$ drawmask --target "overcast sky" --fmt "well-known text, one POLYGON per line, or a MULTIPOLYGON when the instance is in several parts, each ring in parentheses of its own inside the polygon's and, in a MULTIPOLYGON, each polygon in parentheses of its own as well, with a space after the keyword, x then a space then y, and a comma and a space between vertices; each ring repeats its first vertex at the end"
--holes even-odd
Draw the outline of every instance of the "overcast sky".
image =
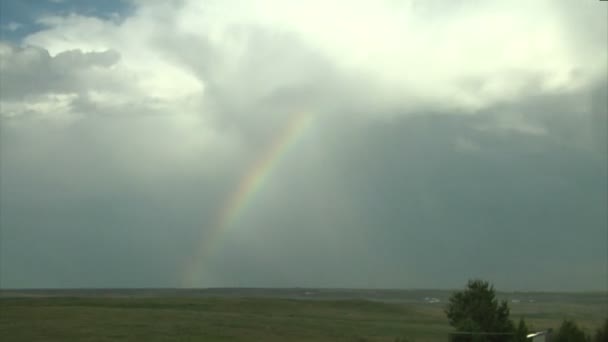
POLYGON ((425 288, 461 288, 469 278, 484 278, 502 290, 604 290, 608 288, 608 109, 608 3, 592 0, 479 1, 399 0, 325 1, 236 0, 0 1, 0 287, 194 287, 227 286, 425 288), (228 224, 218 222, 247 177, 255 181, 228 224), (285 132, 302 112, 309 121, 288 137, 285 132))

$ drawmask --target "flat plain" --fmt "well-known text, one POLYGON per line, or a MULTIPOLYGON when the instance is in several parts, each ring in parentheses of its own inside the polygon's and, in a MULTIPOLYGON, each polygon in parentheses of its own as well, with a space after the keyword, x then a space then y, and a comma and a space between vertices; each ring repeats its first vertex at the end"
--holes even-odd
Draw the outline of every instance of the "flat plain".
MULTIPOLYGON (((337 289, 234 289, 172 290, 137 289, 131 290, 0 290, 0 335, 3 341, 394 341, 405 338, 409 341, 447 341, 447 334, 451 331, 443 311, 452 291, 442 290, 359 290, 337 289)), ((521 293, 499 293, 500 298, 508 300, 512 318, 517 321, 521 316, 535 329, 557 328, 563 319, 573 319, 588 332, 594 331, 608 314, 608 293, 521 293)))

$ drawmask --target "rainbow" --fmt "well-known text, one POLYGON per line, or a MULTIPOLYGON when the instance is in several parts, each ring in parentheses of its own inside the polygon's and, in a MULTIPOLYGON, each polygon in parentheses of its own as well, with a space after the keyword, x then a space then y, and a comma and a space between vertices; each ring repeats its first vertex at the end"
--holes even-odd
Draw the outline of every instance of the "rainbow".
POLYGON ((253 200, 255 194, 262 188, 274 169, 279 163, 281 158, 298 139, 310 124, 313 117, 305 111, 292 116, 286 125, 259 158, 257 158, 240 180, 237 186, 228 198, 218 215, 213 230, 202 238, 182 278, 184 287, 195 287, 198 278, 203 270, 207 258, 218 241, 219 237, 237 221, 247 204, 253 200))

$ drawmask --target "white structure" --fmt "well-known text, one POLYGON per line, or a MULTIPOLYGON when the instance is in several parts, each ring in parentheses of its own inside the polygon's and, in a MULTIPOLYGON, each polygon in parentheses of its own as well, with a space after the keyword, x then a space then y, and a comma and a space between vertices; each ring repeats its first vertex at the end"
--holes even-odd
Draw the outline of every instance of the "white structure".
POLYGON ((526 337, 529 342, 548 342, 549 340, 550 330, 544 330, 546 331, 542 331, 528 334, 526 337))

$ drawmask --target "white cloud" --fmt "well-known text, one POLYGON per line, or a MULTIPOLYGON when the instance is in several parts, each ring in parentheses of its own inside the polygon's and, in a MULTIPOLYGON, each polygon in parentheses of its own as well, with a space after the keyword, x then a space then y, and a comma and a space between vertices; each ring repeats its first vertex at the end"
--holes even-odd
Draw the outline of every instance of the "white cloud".
MULTIPOLYGON (((44 18, 40 20, 50 28, 28 37, 25 42, 42 46, 54 54, 70 49, 86 51, 118 50, 123 57, 121 62, 125 69, 141 77, 139 86, 159 95, 197 88, 185 69, 199 67, 193 63, 205 64, 228 89, 224 90, 238 98, 263 88, 268 92, 307 82, 307 73, 297 73, 306 69, 307 57, 312 54, 328 61, 339 73, 361 81, 354 87, 359 94, 387 107, 445 109, 476 111, 500 102, 511 102, 530 92, 550 93, 574 90, 594 82, 606 71, 606 45, 596 41, 583 44, 568 37, 572 22, 564 19, 560 11, 573 5, 567 2, 544 1, 507 3, 497 2, 469 2, 371 1, 344 2, 259 0, 234 2, 226 1, 141 2, 134 16, 121 23, 77 16, 44 18), (186 65, 166 57, 174 54, 197 55, 199 61, 191 60, 186 65), (259 32, 270 36, 267 45, 257 46, 251 42, 259 32), (293 68, 292 73, 279 68, 286 63, 293 68), (281 72, 272 73, 267 66, 276 66, 281 72), (258 56, 272 52, 263 58, 258 56)), ((603 19, 592 4, 580 4, 581 18, 597 23, 603 19)), ((204 83, 206 75, 197 73, 198 80, 204 83)), ((605 23, 595 25, 602 29, 605 23)))
MULTIPOLYGON (((426 111, 445 111, 459 113, 474 113, 499 105, 517 102, 532 95, 572 93, 592 86, 605 76, 607 53, 599 33, 607 25, 592 3, 576 6, 575 20, 563 14, 575 6, 566 1, 504 2, 450 1, 331 1, 259 1, 214 1, 134 2, 138 7, 132 16, 120 21, 75 15, 42 17, 39 22, 47 28, 25 38, 24 44, 40 47, 18 50, 2 47, 4 71, 11 69, 16 79, 31 80, 37 57, 51 61, 59 79, 43 81, 49 94, 77 93, 80 100, 111 107, 114 112, 128 114, 133 104, 164 108, 167 114, 182 112, 187 102, 192 113, 216 121, 246 126, 261 118, 272 121, 298 107, 320 114, 354 112, 371 116, 426 111), (114 50, 121 58, 110 66, 81 69, 91 56, 109 56, 114 50), (586 39, 571 39, 573 34, 586 34, 579 27, 593 23, 586 39), (17 70, 22 56, 30 63, 27 68, 17 70)), ((27 92, 16 80, 4 86, 4 94, 27 92)))

